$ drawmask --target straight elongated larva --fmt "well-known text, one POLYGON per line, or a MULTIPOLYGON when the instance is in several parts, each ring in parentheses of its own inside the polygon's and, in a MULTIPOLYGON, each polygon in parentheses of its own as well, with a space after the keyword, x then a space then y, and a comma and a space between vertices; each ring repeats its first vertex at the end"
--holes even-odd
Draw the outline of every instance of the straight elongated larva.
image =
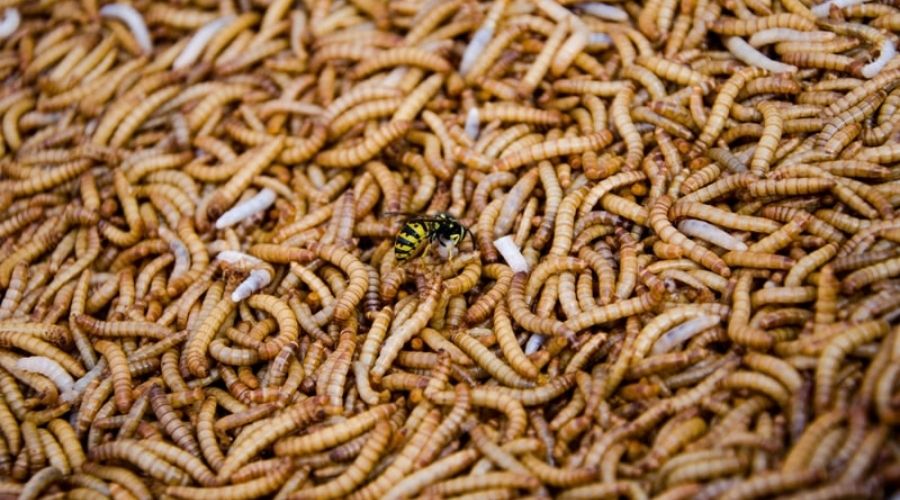
POLYGON ((344 149, 335 149, 322 152, 316 157, 318 162, 324 166, 339 167, 352 167, 366 162, 376 155, 380 150, 406 133, 409 127, 409 121, 395 121, 384 125, 363 142, 357 146, 344 149))
POLYGON ((706 222, 694 219, 685 219, 677 224, 677 229, 686 235, 702 239, 723 248, 740 251, 748 249, 746 245, 726 232, 706 222))
POLYGON ((565 138, 554 141, 539 143, 501 157, 497 164, 493 167, 502 171, 511 170, 525 164, 537 162, 559 156, 599 150, 612 142, 612 134, 607 130, 580 137, 565 138))

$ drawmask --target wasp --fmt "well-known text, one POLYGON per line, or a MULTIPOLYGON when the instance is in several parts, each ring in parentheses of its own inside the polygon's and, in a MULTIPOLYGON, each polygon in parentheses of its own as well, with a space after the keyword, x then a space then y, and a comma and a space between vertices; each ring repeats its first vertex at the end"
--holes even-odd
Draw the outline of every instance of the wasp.
POLYGON ((395 239, 394 250, 396 260, 400 262, 406 261, 416 256, 425 248, 432 244, 437 244, 440 252, 444 253, 452 259, 457 246, 462 242, 469 230, 452 216, 444 212, 433 215, 420 215, 392 212, 386 215, 397 215, 409 217, 399 231, 395 239))

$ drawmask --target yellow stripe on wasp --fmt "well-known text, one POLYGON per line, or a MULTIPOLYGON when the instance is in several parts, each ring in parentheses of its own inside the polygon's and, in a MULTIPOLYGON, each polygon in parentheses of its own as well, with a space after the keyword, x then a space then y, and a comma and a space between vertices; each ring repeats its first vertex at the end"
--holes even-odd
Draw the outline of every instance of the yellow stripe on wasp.
POLYGON ((435 243, 447 251, 451 259, 457 246, 462 242, 469 230, 450 215, 442 212, 434 215, 419 215, 397 212, 386 212, 385 215, 402 216, 408 217, 396 236, 394 247, 395 257, 398 262, 404 262, 416 256, 426 247, 435 243))

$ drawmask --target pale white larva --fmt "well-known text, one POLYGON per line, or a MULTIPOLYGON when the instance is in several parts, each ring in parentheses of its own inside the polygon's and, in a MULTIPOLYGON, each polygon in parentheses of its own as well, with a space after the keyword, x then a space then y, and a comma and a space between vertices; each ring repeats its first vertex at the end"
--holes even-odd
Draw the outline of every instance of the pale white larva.
POLYGON ((542 347, 545 342, 546 338, 544 335, 536 334, 532 334, 527 341, 524 350, 524 352, 527 356, 536 352, 542 347))
POLYGON ((890 40, 885 40, 882 44, 878 58, 874 61, 864 66, 861 71, 862 76, 866 78, 873 78, 893 59, 896 54, 896 50, 892 41, 890 40))
POLYGON ((269 208, 275 202, 276 194, 268 188, 264 188, 258 193, 249 199, 236 205, 221 215, 215 224, 216 229, 223 229, 239 223, 269 208))
POLYGON ((776 61, 769 58, 757 50, 740 37, 729 37, 725 40, 725 44, 729 51, 739 60, 749 65, 767 70, 776 73, 792 73, 797 71, 797 67, 776 61))
POLYGON ((721 318, 715 315, 702 315, 686 321, 676 326, 669 330, 658 339, 651 350, 651 355, 663 354, 682 344, 694 336, 718 324, 721 318))
POLYGON ((687 219, 678 223, 678 229, 683 233, 689 236, 699 238, 725 249, 737 251, 746 251, 747 245, 723 230, 707 222, 694 219, 687 219))
POLYGON ((469 72, 474 64, 494 35, 494 26, 486 24, 476 31, 463 54, 459 68, 459 73, 464 76, 469 72))
POLYGON ((478 107, 472 107, 467 114, 464 129, 467 136, 474 140, 478 138, 480 131, 480 117, 478 107))
POLYGON ((604 33, 596 32, 589 33, 587 49, 592 50, 598 50, 609 46, 612 42, 612 40, 608 34, 604 33))
POLYGON ((253 268, 247 278, 232 292, 231 299, 235 302, 240 302, 263 288, 271 282, 272 276, 262 260, 242 252, 230 250, 225 250, 216 255, 217 259, 230 264, 237 264, 253 268))
POLYGON ((233 302, 239 302, 262 289, 271 282, 272 276, 270 272, 266 269, 253 269, 248 276, 232 293, 231 298, 233 302))
POLYGON ((77 396, 74 387, 75 382, 73 378, 58 362, 43 356, 33 356, 18 359, 16 363, 16 368, 22 370, 39 374, 48 378, 56 385, 60 392, 60 396, 64 402, 72 402, 77 396))
POLYGON ((12 35, 18 28, 21 22, 21 16, 18 10, 14 8, 9 8, 4 11, 2 22, 0 20, 0 40, 4 39, 12 35))
POLYGON ((188 67, 195 63, 209 42, 218 32, 229 24, 235 19, 235 15, 227 15, 209 22, 197 30, 190 40, 173 63, 173 69, 180 69, 188 67))
POLYGON ((127 25, 133 34, 137 42, 145 53, 150 53, 153 49, 152 39, 142 16, 134 7, 126 4, 109 4, 102 7, 99 12, 101 16, 119 19, 127 25))
POLYGON ((523 272, 528 272, 529 266, 523 254, 516 244, 512 236, 508 235, 494 241, 493 244, 514 273, 523 272))

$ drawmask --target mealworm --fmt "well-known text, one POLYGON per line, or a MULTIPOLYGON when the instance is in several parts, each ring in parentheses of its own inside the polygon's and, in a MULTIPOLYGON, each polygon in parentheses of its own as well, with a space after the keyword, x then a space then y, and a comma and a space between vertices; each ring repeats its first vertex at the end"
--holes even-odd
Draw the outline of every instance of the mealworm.
POLYGON ((376 379, 385 373, 393 360, 407 341, 422 329, 433 314, 437 305, 438 296, 442 283, 438 280, 429 284, 420 308, 416 312, 406 323, 392 331, 382 347, 378 357, 373 366, 371 372, 376 379))
POLYGON ((403 136, 409 128, 409 121, 393 121, 376 130, 372 135, 356 146, 346 148, 329 150, 319 153, 316 157, 316 161, 323 166, 338 167, 351 167, 362 164, 371 159, 383 148, 403 136))
POLYGON ((511 170, 527 163, 531 163, 559 156, 581 153, 588 150, 595 151, 603 148, 612 142, 612 134, 608 131, 601 131, 582 137, 572 137, 539 143, 515 152, 502 156, 494 168, 502 171, 511 170))
POLYGON ((418 48, 410 47, 403 47, 378 52, 362 62, 351 71, 351 78, 359 79, 382 69, 403 64, 418 67, 439 73, 445 73, 451 70, 449 63, 439 56, 418 48))
POLYGON ((516 89, 519 96, 525 97, 531 95, 550 67, 554 57, 562 44, 570 28, 567 19, 559 22, 550 33, 541 50, 534 62, 520 81, 516 89))
POLYGON ((869 321, 852 327, 838 335, 828 343, 819 359, 816 369, 815 380, 814 404, 817 412, 822 413, 827 409, 830 404, 834 389, 833 385, 837 370, 842 362, 845 355, 858 345, 879 338, 887 333, 887 324, 877 321, 869 321))

